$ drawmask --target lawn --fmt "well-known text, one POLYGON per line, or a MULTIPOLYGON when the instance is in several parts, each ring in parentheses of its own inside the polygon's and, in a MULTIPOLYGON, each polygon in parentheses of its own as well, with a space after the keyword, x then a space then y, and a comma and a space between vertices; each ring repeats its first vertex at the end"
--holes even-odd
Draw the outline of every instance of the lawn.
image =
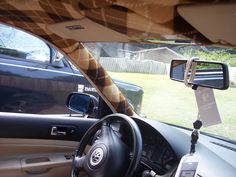
MULTIPOLYGON (((129 82, 140 86, 143 88, 144 92, 142 108, 142 113, 146 115, 147 118, 156 119, 161 121, 175 124, 180 125, 186 127, 192 127, 192 122, 196 119, 198 110, 193 89, 186 88, 183 83, 177 82, 170 80, 169 76, 165 75, 148 74, 130 73, 121 73, 109 72, 112 78, 121 80, 129 82)), ((208 132, 227 137, 227 138, 236 140, 236 88, 231 88, 225 91, 218 90, 214 90, 218 107, 223 123, 219 125, 215 125, 207 128, 202 128, 202 131, 208 132)))

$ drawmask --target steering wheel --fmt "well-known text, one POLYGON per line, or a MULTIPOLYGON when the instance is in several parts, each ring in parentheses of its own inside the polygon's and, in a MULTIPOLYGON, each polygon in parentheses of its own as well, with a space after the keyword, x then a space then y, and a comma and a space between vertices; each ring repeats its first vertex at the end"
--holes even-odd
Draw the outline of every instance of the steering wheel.
POLYGON ((93 125, 88 130, 83 137, 80 142, 78 148, 75 153, 73 160, 71 173, 71 177, 77 177, 80 171, 85 171, 89 177, 132 177, 136 170, 140 161, 142 150, 142 140, 140 131, 137 125, 134 120, 129 117, 125 115, 116 113, 117 114, 112 114, 105 117, 100 120, 93 125), (119 121, 126 124, 132 137, 132 146, 125 144, 118 135, 114 131, 111 126, 111 123, 115 121, 119 121), (86 146, 90 143, 94 136, 96 134, 100 131, 97 130, 101 130, 98 137, 94 142, 86 155, 84 153, 86 146))

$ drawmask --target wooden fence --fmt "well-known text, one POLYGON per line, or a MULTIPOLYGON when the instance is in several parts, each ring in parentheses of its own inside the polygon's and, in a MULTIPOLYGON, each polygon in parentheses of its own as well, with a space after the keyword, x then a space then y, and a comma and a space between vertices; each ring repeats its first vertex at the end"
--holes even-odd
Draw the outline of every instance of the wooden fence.
POLYGON ((127 72, 140 73, 159 74, 167 74, 169 70, 169 65, 167 64, 156 61, 150 60, 133 60, 125 58, 117 58, 105 57, 101 57, 99 60, 100 64, 108 71, 119 72, 127 72))

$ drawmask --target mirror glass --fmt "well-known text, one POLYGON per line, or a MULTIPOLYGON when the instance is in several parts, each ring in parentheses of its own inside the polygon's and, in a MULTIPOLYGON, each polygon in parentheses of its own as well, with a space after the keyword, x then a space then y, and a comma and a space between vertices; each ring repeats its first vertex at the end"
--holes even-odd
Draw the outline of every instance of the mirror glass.
MULTIPOLYGON (((229 85, 229 83, 227 65, 226 65, 222 63, 211 62, 203 61, 194 61, 192 64, 190 71, 188 74, 188 80, 190 80, 189 83, 198 86, 220 89, 227 89, 229 85)), ((184 82, 184 75, 185 73, 187 60, 173 60, 171 64, 171 66, 170 75, 171 79, 184 82)))
POLYGON ((78 94, 72 94, 69 99, 68 105, 69 109, 71 109, 73 111, 81 113, 87 113, 89 110, 91 99, 89 95, 82 94, 76 93, 78 94))

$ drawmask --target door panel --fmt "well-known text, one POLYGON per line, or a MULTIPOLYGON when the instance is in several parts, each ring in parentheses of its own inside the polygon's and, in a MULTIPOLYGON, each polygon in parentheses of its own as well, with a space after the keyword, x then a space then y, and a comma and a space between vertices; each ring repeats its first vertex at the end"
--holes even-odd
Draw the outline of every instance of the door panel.
POLYGON ((0 138, 19 138, 42 139, 65 140, 79 141, 90 126, 98 120, 96 119, 82 118, 76 117, 72 117, 56 115, 38 115, 30 114, 8 113, 0 113, 0 138), (71 130, 70 127, 73 128, 74 126, 74 132, 68 132, 64 135, 51 135, 52 129, 54 127, 68 127, 67 131, 71 130))
POLYGON ((78 146, 78 142, 74 141, 50 140, 32 139, 28 139, 6 138, 1 138, 0 141, 0 158, 4 157, 22 155, 22 156, 31 154, 50 153, 73 153, 77 146, 78 146))
POLYGON ((0 176, 10 177, 13 176, 17 177, 36 176, 46 177, 69 176, 71 168, 72 156, 79 142, 64 141, 46 140, 19 139, 0 139, 0 176))
MULTIPOLYGON (((51 116, 26 114, 6 113, 0 113, 0 176, 9 177, 69 177, 71 168, 72 156, 81 138, 89 127, 96 122, 96 119, 88 119, 73 117, 51 116), (73 127, 74 133, 66 135, 62 134, 56 135, 51 135, 51 128, 56 126, 59 127, 59 126, 69 128, 73 127)), ((84 177, 84 174, 80 175, 84 177)))
MULTIPOLYGON (((6 177, 69 177, 70 175, 71 165, 62 165, 58 167, 53 168, 49 168, 44 171, 43 172, 44 168, 41 172, 40 169, 37 171, 26 171, 19 169, 14 169, 10 168, 11 167, 13 166, 15 162, 9 162, 9 169, 10 170, 5 170, 1 172, 1 169, 0 171, 0 175, 6 177)), ((5 165, 5 162, 4 163, 5 165)))

